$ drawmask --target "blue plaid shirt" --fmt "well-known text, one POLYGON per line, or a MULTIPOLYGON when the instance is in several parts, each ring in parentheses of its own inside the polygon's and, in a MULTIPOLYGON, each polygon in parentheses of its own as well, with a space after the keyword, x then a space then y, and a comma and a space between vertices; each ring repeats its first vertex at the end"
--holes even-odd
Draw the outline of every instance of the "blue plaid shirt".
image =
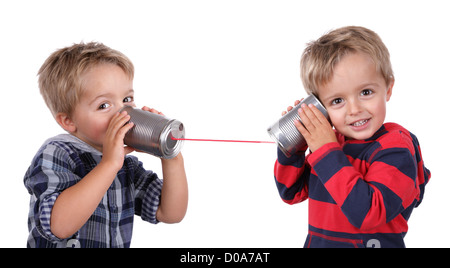
POLYGON ((53 206, 58 196, 66 189, 74 185, 98 165, 102 156, 100 152, 72 135, 62 134, 46 141, 34 158, 24 177, 24 183, 31 197, 28 223, 29 235, 26 247, 130 247, 134 215, 140 215, 143 220, 157 224, 156 213, 160 200, 162 182, 155 173, 144 169, 141 162, 134 156, 126 156, 123 167, 119 172, 96 209, 88 220, 73 236, 66 239, 61 239, 52 234, 50 227, 50 217, 53 206))

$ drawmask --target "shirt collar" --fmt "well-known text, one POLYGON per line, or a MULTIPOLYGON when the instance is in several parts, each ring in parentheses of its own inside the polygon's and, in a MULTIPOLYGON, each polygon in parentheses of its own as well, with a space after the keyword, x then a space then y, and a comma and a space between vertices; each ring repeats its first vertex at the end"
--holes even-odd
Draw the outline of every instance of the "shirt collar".
POLYGON ((71 143, 74 146, 82 151, 88 152, 93 154, 96 155, 102 155, 102 152, 99 151, 90 145, 71 134, 61 134, 47 140, 46 143, 53 142, 51 141, 67 142, 71 143))

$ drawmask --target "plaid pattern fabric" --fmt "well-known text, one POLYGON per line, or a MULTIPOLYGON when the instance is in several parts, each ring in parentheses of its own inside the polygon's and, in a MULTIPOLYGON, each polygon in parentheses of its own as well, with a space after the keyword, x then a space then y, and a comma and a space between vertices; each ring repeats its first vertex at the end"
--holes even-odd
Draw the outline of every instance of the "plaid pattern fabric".
POLYGON ((156 216, 156 211, 159 206, 162 182, 155 173, 144 169, 141 162, 134 156, 126 156, 123 167, 119 172, 96 209, 87 222, 71 238, 61 239, 53 235, 50 229, 50 217, 53 206, 60 193, 77 183, 93 169, 101 160, 101 153, 72 135, 62 134, 46 141, 34 158, 24 177, 24 183, 30 195, 30 207, 28 221, 29 235, 27 247, 130 247, 134 215, 139 215, 142 219, 151 223, 158 223, 156 216))

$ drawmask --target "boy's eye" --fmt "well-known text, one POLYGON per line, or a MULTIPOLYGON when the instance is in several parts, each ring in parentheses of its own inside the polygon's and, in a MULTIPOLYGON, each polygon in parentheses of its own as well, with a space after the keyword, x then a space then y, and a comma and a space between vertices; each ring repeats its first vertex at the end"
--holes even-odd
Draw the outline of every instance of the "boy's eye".
POLYGON ((100 110, 105 109, 111 106, 109 105, 111 104, 106 103, 102 103, 98 108, 100 110))
POLYGON ((362 89, 361 95, 363 96, 367 96, 373 93, 374 92, 370 89, 364 89, 363 91, 362 89))
POLYGON ((331 104, 334 105, 335 105, 339 104, 343 102, 343 99, 341 98, 337 98, 333 100, 332 100, 331 104))
POLYGON ((127 97, 123 99, 124 104, 125 103, 128 102, 132 102, 133 101, 133 97, 127 97))

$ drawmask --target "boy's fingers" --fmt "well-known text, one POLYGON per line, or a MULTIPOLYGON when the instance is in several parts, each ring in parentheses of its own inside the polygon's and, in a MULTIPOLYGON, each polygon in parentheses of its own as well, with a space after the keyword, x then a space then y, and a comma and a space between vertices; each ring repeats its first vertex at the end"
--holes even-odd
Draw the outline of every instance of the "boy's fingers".
POLYGON ((165 115, 163 113, 153 108, 150 108, 146 106, 144 106, 143 105, 142 110, 157 114, 161 115, 165 115))
POLYGON ((114 127, 116 129, 115 131, 118 136, 122 140, 124 139, 125 135, 134 125, 134 123, 130 121, 130 116, 125 114, 123 117, 119 118, 114 127))
POLYGON ((294 120, 294 124, 300 133, 306 138, 306 137, 309 133, 308 131, 303 125, 300 121, 296 120, 294 120))
POLYGON ((316 106, 312 105, 311 107, 310 105, 311 110, 314 114, 319 122, 323 124, 326 123, 328 124, 328 120, 326 118, 322 113, 316 106))
POLYGON ((115 125, 115 123, 117 119, 120 115, 120 113, 115 113, 117 114, 114 114, 109 123, 106 133, 107 134, 112 132, 115 125))
MULTIPOLYGON (((287 111, 283 111, 281 115, 283 116, 293 109, 293 106, 288 106, 287 109, 287 111)), ((299 100, 297 100, 294 102, 294 106, 297 106, 303 99, 299 100)))
POLYGON ((121 129, 121 128, 126 126, 130 128, 129 124, 125 124, 130 120, 130 116, 125 112, 122 113, 118 114, 117 114, 111 119, 109 127, 109 132, 110 130, 111 134, 117 134, 121 129))
POLYGON ((308 131, 310 131, 315 128, 315 125, 313 121, 312 120, 314 119, 312 115, 314 114, 310 111, 306 105, 302 105, 302 109, 301 107, 298 112, 302 122, 308 131))
POLYGON ((143 106, 141 109, 145 111, 149 111, 150 113, 151 108, 147 107, 148 106, 143 106))
POLYGON ((320 125, 324 123, 323 117, 324 118, 325 118, 325 121, 327 121, 325 117, 324 116, 314 105, 311 104, 307 106, 302 106, 304 112, 307 116, 309 120, 309 124, 310 124, 315 127, 320 125))
POLYGON ((132 122, 126 123, 125 121, 125 124, 119 129, 117 133, 121 139, 123 139, 128 131, 134 126, 134 123, 132 122))

